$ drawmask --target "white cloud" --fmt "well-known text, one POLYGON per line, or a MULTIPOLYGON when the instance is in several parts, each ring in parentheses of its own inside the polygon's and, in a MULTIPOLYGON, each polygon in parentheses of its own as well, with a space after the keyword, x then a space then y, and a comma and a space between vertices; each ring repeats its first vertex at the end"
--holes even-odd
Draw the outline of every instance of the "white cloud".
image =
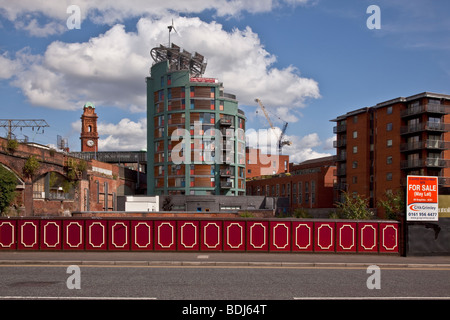
MULTIPOLYGON (((24 63, 24 70, 18 74, 13 84, 22 89, 31 104, 52 108, 74 110, 83 105, 85 101, 91 101, 98 105, 119 107, 134 112, 144 112, 146 108, 146 92, 144 80, 153 61, 149 54, 150 49, 168 41, 167 26, 169 18, 157 20, 142 18, 137 25, 137 32, 126 32, 123 25, 115 25, 106 32, 85 42, 77 43, 52 42, 47 48, 43 56, 32 56, 28 53, 23 53, 20 61, 30 60, 24 63)), ((255 105, 254 98, 262 98, 267 107, 287 116, 289 121, 296 121, 296 109, 303 107, 305 99, 320 97, 317 81, 299 76, 297 68, 292 66, 282 69, 273 67, 276 57, 265 50, 257 34, 248 27, 243 30, 235 29, 230 32, 225 31, 221 24, 215 22, 207 23, 197 18, 174 18, 175 26, 182 32, 183 37, 173 36, 172 40, 188 51, 202 53, 207 59, 208 64, 205 75, 215 77, 224 83, 225 91, 236 94, 241 104, 255 105)))
MULTIPOLYGON (((332 155, 329 153, 319 152, 313 149, 317 148, 325 144, 320 139, 317 133, 312 133, 303 137, 284 135, 283 140, 291 141, 291 145, 285 145, 282 149, 282 154, 289 155, 289 162, 299 163, 311 159, 323 157, 332 155)), ((277 143, 281 132, 281 128, 275 127, 275 130, 269 129, 254 130, 250 129, 246 131, 247 146, 254 148, 259 148, 263 154, 278 154, 278 147, 277 143)))
MULTIPOLYGON (((117 123, 107 123, 100 121, 98 124, 97 128, 99 135, 99 141, 98 143, 99 151, 133 151, 145 149, 147 148, 147 118, 142 118, 136 121, 133 121, 127 118, 123 118, 117 123)), ((79 121, 71 123, 72 131, 76 133, 81 133, 81 122, 79 121)))
POLYGON ((104 123, 100 122, 98 125, 98 131, 100 135, 99 144, 99 151, 120 151, 141 150, 147 148, 147 121, 145 117, 135 122, 124 117, 118 124, 104 123))
POLYGON ((31 36, 42 37, 46 37, 52 35, 58 34, 62 34, 68 28, 59 22, 53 21, 47 23, 43 25, 40 25, 37 19, 34 18, 28 21, 27 19, 21 20, 16 21, 14 25, 18 29, 22 29, 28 32, 31 36))
POLYGON ((8 58, 6 53, 2 55, 0 55, 0 79, 8 79, 14 76, 15 73, 19 71, 21 67, 19 62, 15 60, 12 60, 8 58))
MULTIPOLYGON (((306 4, 311 2, 311 0, 205 0, 191 0, 187 1, 173 0, 159 1, 161 0, 110 0, 106 1, 102 0, 78 0, 73 3, 65 1, 33 0, 9 1, 11 0, 0 0, 1 14, 10 21, 17 21, 24 18, 33 19, 44 16, 64 25, 69 15, 66 11, 69 4, 74 4, 80 7, 81 16, 82 20, 88 18, 96 23, 112 25, 130 18, 143 17, 159 18, 174 12, 180 13, 191 14, 200 13, 206 10, 211 10, 217 16, 225 17, 232 16, 238 16, 243 12, 256 13, 269 12, 275 8, 287 5, 293 7, 306 4)), ((26 28, 27 25, 16 24, 16 28, 23 28, 31 32, 34 32, 26 28)), ((43 27, 37 25, 38 29, 43 27)))

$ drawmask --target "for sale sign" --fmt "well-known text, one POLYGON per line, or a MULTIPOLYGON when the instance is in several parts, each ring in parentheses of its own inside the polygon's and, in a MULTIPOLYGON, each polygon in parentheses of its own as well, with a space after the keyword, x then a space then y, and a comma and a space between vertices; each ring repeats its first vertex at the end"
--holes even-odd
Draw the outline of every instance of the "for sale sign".
POLYGON ((438 221, 438 214, 439 210, 438 201, 438 177, 428 176, 407 176, 407 221, 438 221))

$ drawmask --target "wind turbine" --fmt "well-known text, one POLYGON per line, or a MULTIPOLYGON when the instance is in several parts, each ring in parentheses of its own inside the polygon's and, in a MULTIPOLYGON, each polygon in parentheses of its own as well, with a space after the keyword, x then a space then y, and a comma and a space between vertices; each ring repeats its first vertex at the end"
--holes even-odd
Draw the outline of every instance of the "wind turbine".
POLYGON ((176 29, 175 30, 173 19, 172 20, 172 25, 166 27, 169 29, 169 48, 171 44, 170 39, 170 35, 173 29, 178 35, 178 33, 176 29))

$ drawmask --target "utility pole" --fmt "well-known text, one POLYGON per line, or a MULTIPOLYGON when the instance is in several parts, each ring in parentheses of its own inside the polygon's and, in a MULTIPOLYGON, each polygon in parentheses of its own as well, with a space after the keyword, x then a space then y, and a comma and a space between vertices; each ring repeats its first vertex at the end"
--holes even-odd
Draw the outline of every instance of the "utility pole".
POLYGON ((0 119, 0 127, 6 128, 8 132, 7 137, 8 139, 12 139, 14 134, 12 133, 18 128, 32 128, 33 132, 36 127, 38 131, 42 129, 42 133, 44 133, 44 129, 42 128, 49 127, 48 123, 45 120, 41 119, 0 119))

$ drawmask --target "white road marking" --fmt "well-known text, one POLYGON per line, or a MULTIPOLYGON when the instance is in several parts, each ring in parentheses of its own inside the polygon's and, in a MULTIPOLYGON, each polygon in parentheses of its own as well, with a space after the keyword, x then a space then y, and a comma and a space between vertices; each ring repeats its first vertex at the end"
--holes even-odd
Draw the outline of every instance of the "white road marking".
POLYGON ((158 298, 154 297, 82 297, 84 296, 77 297, 71 296, 67 297, 61 296, 62 297, 40 296, 0 296, 0 300, 155 300, 158 298))
POLYGON ((394 297, 396 296, 390 297, 369 297, 371 296, 363 297, 354 297, 351 296, 347 297, 293 297, 294 300, 450 300, 450 297, 394 297))

